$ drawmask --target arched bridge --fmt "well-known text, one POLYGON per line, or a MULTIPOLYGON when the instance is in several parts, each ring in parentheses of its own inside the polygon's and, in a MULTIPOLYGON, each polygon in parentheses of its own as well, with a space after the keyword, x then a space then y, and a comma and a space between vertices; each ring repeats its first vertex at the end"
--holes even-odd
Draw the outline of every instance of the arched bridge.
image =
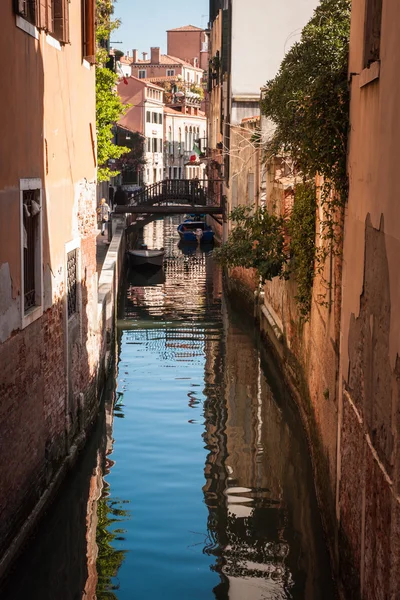
POLYGON ((128 205, 117 205, 114 210, 116 214, 142 214, 153 215, 184 214, 189 212, 195 214, 224 215, 225 207, 218 199, 222 197, 218 190, 222 181, 192 179, 180 180, 167 180, 156 183, 134 193, 128 205))

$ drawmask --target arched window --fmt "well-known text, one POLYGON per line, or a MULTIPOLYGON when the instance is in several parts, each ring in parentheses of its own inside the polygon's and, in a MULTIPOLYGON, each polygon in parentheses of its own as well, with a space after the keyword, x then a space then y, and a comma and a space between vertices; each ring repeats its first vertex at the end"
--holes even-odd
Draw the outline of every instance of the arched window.
POLYGON ((187 150, 189 150, 189 138, 188 127, 185 127, 185 145, 184 149, 187 150))
POLYGON ((178 137, 178 148, 180 154, 182 150, 182 131, 180 127, 179 126, 178 137))
POLYGON ((188 150, 191 151, 192 151, 193 147, 193 132, 192 127, 190 127, 189 132, 189 145, 188 150))

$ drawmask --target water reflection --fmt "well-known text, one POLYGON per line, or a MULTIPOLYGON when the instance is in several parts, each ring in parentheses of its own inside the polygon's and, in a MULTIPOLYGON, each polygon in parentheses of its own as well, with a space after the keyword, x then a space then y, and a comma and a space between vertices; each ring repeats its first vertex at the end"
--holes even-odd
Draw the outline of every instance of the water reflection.
POLYGON ((28 551, 2 599, 49 599, 147 600, 163 598, 170 600, 261 600, 334 598, 334 593, 314 490, 307 448, 297 414, 271 360, 223 302, 221 275, 208 248, 180 249, 176 233, 177 219, 166 219, 146 226, 143 236, 148 246, 166 248, 165 270, 149 281, 131 271, 127 275, 119 324, 119 348, 114 377, 102 418, 82 460, 63 488, 60 498, 28 551))

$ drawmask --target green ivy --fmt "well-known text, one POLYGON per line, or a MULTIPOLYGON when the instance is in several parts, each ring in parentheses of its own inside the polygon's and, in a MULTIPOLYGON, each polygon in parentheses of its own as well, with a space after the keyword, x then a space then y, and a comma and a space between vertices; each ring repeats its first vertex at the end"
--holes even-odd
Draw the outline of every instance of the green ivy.
POLYGON ((315 245, 316 227, 316 190, 315 185, 308 183, 296 185, 294 203, 292 213, 288 225, 288 231, 290 235, 290 246, 291 260, 290 271, 293 275, 297 285, 297 292, 295 297, 301 317, 307 317, 311 308, 312 290, 315 271, 315 267, 316 249, 315 245))
POLYGON ((289 257, 288 253, 285 247, 285 240, 284 236, 285 224, 283 217, 269 213, 263 206, 254 210, 247 206, 239 206, 233 210, 229 218, 233 221, 234 227, 226 243, 214 251, 214 257, 225 267, 242 267, 255 269, 263 283, 277 276, 286 277, 285 266, 289 257))
POLYGON ((312 179, 318 174, 323 176, 327 182, 331 182, 337 192, 345 199, 347 192, 346 159, 347 141, 349 122, 349 89, 347 80, 351 5, 351 0, 321 0, 312 18, 303 29, 300 41, 294 44, 283 60, 278 73, 274 79, 267 82, 261 105, 263 113, 273 121, 276 126, 272 139, 268 142, 268 148, 274 156, 286 152, 294 161, 307 180, 312 179))
POLYGON ((96 0, 96 7, 97 11, 96 36, 98 46, 97 53, 96 82, 96 119, 97 143, 98 181, 107 181, 112 177, 120 173, 116 170, 110 169, 108 161, 112 159, 116 160, 128 152, 130 148, 117 146, 113 142, 114 135, 113 130, 119 119, 129 107, 123 105, 116 88, 118 77, 115 73, 104 66, 108 59, 108 53, 106 49, 111 32, 119 26, 119 21, 111 18, 113 11, 113 0, 96 0))
POLYGON ((118 78, 118 76, 110 70, 104 67, 97 67, 96 72, 96 119, 97 139, 98 181, 107 181, 113 176, 117 175, 119 171, 111 170, 108 165, 109 159, 118 159, 129 151, 129 147, 119 146, 113 143, 114 134, 113 129, 120 116, 126 111, 128 107, 123 105, 119 96, 115 88, 118 78))
POLYGON ((262 285, 277 276, 287 280, 291 274, 297 285, 296 300, 301 317, 306 319, 310 311, 316 252, 315 243, 316 209, 316 190, 313 184, 305 183, 296 185, 293 210, 289 219, 269 212, 263 207, 256 209, 246 206, 237 207, 230 215, 234 227, 225 243, 214 251, 215 258, 225 267, 242 267, 255 269, 262 285))

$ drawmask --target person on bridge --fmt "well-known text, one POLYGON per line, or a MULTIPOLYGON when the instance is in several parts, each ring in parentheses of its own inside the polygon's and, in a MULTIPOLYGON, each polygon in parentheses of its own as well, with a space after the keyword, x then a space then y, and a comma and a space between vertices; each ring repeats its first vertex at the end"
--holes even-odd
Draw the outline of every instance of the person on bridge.
POLYGON ((129 201, 128 196, 125 190, 124 191, 120 185, 119 185, 114 195, 114 203, 117 205, 128 205, 129 201))

